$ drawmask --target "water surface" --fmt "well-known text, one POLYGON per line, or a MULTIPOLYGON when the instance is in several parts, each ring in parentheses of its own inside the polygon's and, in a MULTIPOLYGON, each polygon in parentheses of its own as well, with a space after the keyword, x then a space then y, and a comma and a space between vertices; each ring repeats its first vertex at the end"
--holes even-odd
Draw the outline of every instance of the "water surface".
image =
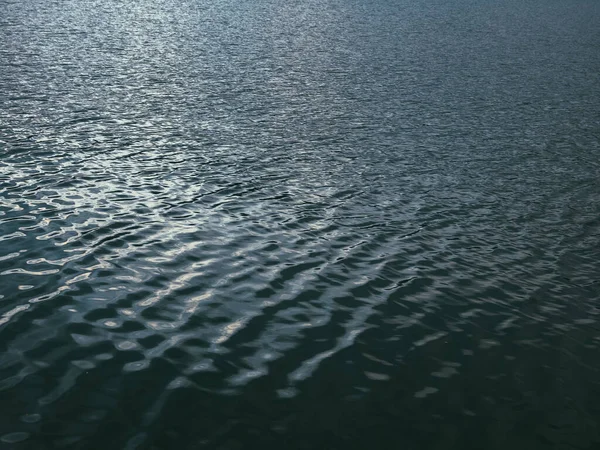
POLYGON ((15 449, 428 449, 591 449, 600 447, 599 325, 600 187, 600 3, 592 0, 371 0, 216 0, 86 0, 1 2, 0 8, 0 448, 15 449))

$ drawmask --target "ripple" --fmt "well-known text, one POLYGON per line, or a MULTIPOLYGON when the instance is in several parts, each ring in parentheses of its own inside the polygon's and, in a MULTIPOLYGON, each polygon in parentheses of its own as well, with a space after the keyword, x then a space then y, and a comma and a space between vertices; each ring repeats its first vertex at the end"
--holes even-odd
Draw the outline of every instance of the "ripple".
POLYGON ((69 0, 62 4, 36 1, 2 4, 0 86, 10 93, 0 111, 0 403, 12 406, 0 422, 0 441, 16 448, 281 448, 390 448, 468 448, 559 446, 594 447, 598 420, 598 248, 600 233, 598 200, 598 93, 597 10, 587 3, 551 5, 541 11, 532 3, 498 5, 492 9, 460 2, 377 2, 368 6, 343 2, 203 2, 151 0, 127 4, 93 0, 84 7, 69 0))
POLYGON ((0 440, 5 443, 12 444, 17 444, 15 443, 21 442, 29 438, 29 433, 23 432, 15 432, 7 434, 6 434, 0 437, 0 440))

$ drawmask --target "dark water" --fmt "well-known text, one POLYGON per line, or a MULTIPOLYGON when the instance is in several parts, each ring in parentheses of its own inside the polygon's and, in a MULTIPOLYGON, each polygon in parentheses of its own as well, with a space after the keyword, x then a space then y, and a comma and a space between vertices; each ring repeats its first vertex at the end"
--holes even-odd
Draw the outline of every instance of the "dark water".
POLYGON ((595 0, 252 0, 26 0, 0 1, 0 449, 419 449, 599 449, 600 439, 600 3, 595 0))

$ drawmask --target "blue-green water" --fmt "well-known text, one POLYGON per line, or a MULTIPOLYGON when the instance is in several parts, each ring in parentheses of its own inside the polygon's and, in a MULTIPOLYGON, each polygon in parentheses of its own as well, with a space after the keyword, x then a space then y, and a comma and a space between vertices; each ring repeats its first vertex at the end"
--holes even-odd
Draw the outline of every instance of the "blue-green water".
POLYGON ((55 0, 0 1, 0 449, 63 449, 251 449, 599 449, 600 443, 600 3, 595 0, 277 0, 55 0))

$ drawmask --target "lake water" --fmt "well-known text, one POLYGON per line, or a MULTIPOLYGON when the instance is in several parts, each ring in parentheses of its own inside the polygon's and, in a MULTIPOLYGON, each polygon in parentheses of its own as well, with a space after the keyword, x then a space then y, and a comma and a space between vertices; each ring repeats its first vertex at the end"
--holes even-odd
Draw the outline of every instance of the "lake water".
POLYGON ((408 449, 600 449, 600 3, 596 0, 138 0, 0 1, 0 449, 165 449, 408 449))

